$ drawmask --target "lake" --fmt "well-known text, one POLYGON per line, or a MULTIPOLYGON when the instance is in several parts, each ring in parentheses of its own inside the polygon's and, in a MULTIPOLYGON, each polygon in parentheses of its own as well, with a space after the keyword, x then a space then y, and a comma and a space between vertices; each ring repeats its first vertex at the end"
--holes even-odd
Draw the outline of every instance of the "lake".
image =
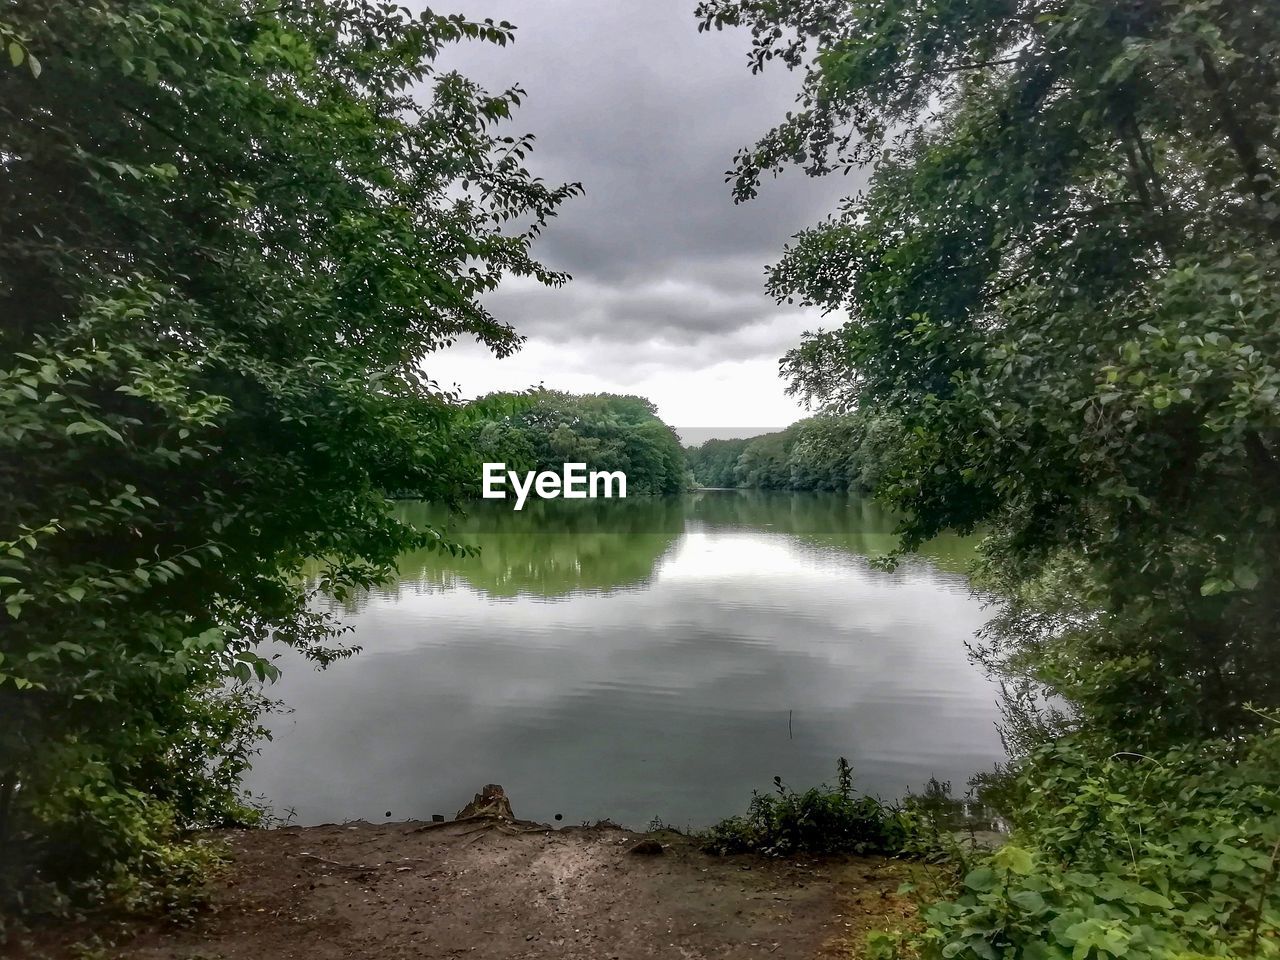
MULTIPOLYGON (((452 816, 484 783, 502 783, 519 818, 576 823, 606 818, 636 828, 659 818, 678 827, 699 827, 744 810, 753 789, 770 790, 775 775, 796 788, 834 779, 837 756, 850 759, 860 789, 895 798, 935 777, 957 787, 1004 757, 996 727, 998 690, 967 658, 966 644, 989 615, 963 575, 973 542, 943 537, 890 573, 868 561, 893 547, 892 519, 874 505, 840 495, 703 490, 680 498, 530 502, 520 514, 501 501, 476 504, 455 535, 482 548, 473 559, 422 553, 403 557, 399 581, 362 597, 342 610, 364 652, 321 672, 296 659, 283 659, 284 677, 270 690, 293 710, 270 719, 275 739, 265 745, 246 786, 297 823, 452 816)), ((426 524, 441 515, 425 504, 404 504, 404 519, 426 524)))

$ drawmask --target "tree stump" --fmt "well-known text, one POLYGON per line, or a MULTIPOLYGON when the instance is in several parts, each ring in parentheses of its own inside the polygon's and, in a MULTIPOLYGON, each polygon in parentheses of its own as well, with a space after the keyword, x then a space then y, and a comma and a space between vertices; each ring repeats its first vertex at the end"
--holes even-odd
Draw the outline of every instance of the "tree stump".
POLYGON ((515 819, 510 803, 502 787, 496 784, 489 784, 484 786, 481 792, 475 795, 474 799, 460 810, 453 819, 459 820, 471 817, 478 817, 489 816, 507 820, 515 819))

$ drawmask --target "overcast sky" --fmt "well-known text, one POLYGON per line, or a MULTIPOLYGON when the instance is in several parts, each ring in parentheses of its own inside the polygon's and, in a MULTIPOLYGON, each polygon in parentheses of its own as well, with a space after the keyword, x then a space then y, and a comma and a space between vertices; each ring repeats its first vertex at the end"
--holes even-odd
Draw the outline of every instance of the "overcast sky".
POLYGON ((763 292, 763 268, 776 260, 788 237, 832 211, 839 196, 857 186, 848 179, 811 180, 795 173, 767 183, 756 201, 735 207, 723 177, 737 149, 753 141, 791 107, 799 79, 780 67, 752 77, 746 62, 748 32, 697 33, 693 0, 465 0, 433 9, 510 21, 518 27, 515 46, 469 44, 449 50, 445 61, 494 90, 518 81, 529 94, 511 129, 537 135, 530 168, 550 181, 581 180, 587 194, 568 203, 535 248, 543 262, 574 277, 566 287, 548 291, 531 282, 509 281, 487 301, 494 313, 529 338, 518 355, 498 361, 473 344, 462 344, 438 356, 429 373, 444 385, 459 385, 467 396, 537 384, 578 392, 610 391, 641 394, 655 401, 664 420, 680 428, 779 428, 804 415, 777 375, 778 357, 821 321, 817 314, 775 304, 763 292))

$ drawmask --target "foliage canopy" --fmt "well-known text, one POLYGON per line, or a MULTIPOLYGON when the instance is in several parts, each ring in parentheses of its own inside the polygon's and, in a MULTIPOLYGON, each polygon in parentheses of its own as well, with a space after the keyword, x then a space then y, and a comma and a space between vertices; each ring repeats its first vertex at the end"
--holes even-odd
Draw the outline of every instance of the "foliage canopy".
MULTIPOLYGON (((700 27, 750 26, 753 71, 775 58, 805 75, 797 109, 738 157, 731 175, 737 200, 754 197, 763 176, 794 164, 813 174, 867 169, 867 187, 826 221, 796 237, 770 275, 771 293, 847 317, 834 329, 810 333, 781 363, 795 393, 836 414, 876 410, 898 437, 879 465, 878 493, 901 511, 908 550, 944 529, 985 529, 983 582, 1008 599, 983 654, 1033 695, 1012 704, 1017 764, 1001 781, 1016 843, 977 863, 926 915, 927 929, 906 948, 932 958, 1277 956, 1279 818, 1275 718, 1280 702, 1280 201, 1280 25, 1267 5, 1220 0, 1115 3, 1110 0, 904 0, 703 0, 700 27), (1034 710, 1037 689, 1065 698, 1067 712, 1034 710)), ((876 944, 881 956, 898 956, 891 937, 876 944)))
POLYGON ((498 131, 524 96, 518 87, 495 94, 432 64, 444 45, 469 39, 508 44, 513 27, 361 0, 15 0, 0 11, 7 56, 0 72, 0 514, 0 857, 6 888, 34 906, 47 878, 103 878, 103 864, 140 865, 167 835, 157 824, 188 827, 237 816, 235 785, 252 740, 256 702, 236 681, 270 677, 275 668, 253 651, 268 636, 305 649, 322 664, 338 654, 332 622, 308 609, 300 575, 304 561, 322 564, 318 587, 337 595, 380 579, 400 551, 441 545, 439 534, 398 523, 386 498, 392 490, 449 501, 463 489, 466 437, 454 401, 422 372, 429 353, 465 335, 507 354, 520 339, 477 301, 506 273, 562 282, 529 256, 531 239, 578 186, 545 184, 524 167, 532 140, 498 131))
POLYGON ((627 475, 629 495, 677 494, 685 489, 686 460, 675 431, 657 416, 657 408, 651 401, 639 396, 607 394, 577 395, 542 389, 523 395, 497 394, 482 398, 476 405, 485 412, 477 416, 475 445, 487 461, 507 463, 509 469, 521 471, 558 471, 565 462, 584 462, 591 471, 622 471, 627 475), (506 415, 494 415, 501 405, 510 408, 506 415))
POLYGON ((986 524, 996 580, 1011 594, 1069 557, 1087 557, 1088 623, 1066 630, 1074 649, 1044 676, 1099 723, 1140 724, 1165 738, 1254 727, 1246 702, 1280 704, 1280 460, 1280 259, 1276 169, 1280 124, 1280 31, 1270 10, 1229 0, 1124 4, 1093 0, 909 3, 709 1, 699 7, 702 26, 751 25, 753 70, 774 57, 805 72, 799 108, 736 161, 735 196, 752 197, 763 174, 796 163, 813 173, 870 165, 870 186, 827 221, 799 235, 770 275, 771 292, 849 316, 839 328, 811 334, 781 364, 797 393, 835 412, 874 409, 899 424, 900 441, 878 487, 905 515, 908 548, 949 527, 967 531, 986 524))
POLYGON ((689 467, 696 481, 703 486, 785 490, 814 490, 866 494, 877 487, 882 466, 891 454, 891 439, 895 434, 895 423, 886 417, 868 416, 859 411, 849 414, 828 413, 807 418, 783 430, 746 439, 713 439, 685 450, 689 467))

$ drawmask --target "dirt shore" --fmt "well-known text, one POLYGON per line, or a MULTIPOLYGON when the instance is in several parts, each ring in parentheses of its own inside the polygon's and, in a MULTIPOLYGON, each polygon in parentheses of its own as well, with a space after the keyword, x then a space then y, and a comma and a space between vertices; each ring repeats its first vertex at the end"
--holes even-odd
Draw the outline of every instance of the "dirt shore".
MULTIPOLYGON (((637 833, 608 825, 560 829, 488 819, 442 823, 352 824, 224 833, 232 860, 210 908, 190 926, 155 924, 132 928, 113 945, 89 956, 152 960, 183 957, 187 960, 397 960, 403 958, 472 958, 476 960, 638 960, 642 958, 770 958, 776 960, 858 957, 868 930, 909 924, 914 907, 895 892, 906 872, 900 864, 880 859, 771 860, 752 856, 711 857, 679 833, 637 833)), ((63 958, 85 956, 70 947, 85 931, 46 932, 24 955, 63 958)))

